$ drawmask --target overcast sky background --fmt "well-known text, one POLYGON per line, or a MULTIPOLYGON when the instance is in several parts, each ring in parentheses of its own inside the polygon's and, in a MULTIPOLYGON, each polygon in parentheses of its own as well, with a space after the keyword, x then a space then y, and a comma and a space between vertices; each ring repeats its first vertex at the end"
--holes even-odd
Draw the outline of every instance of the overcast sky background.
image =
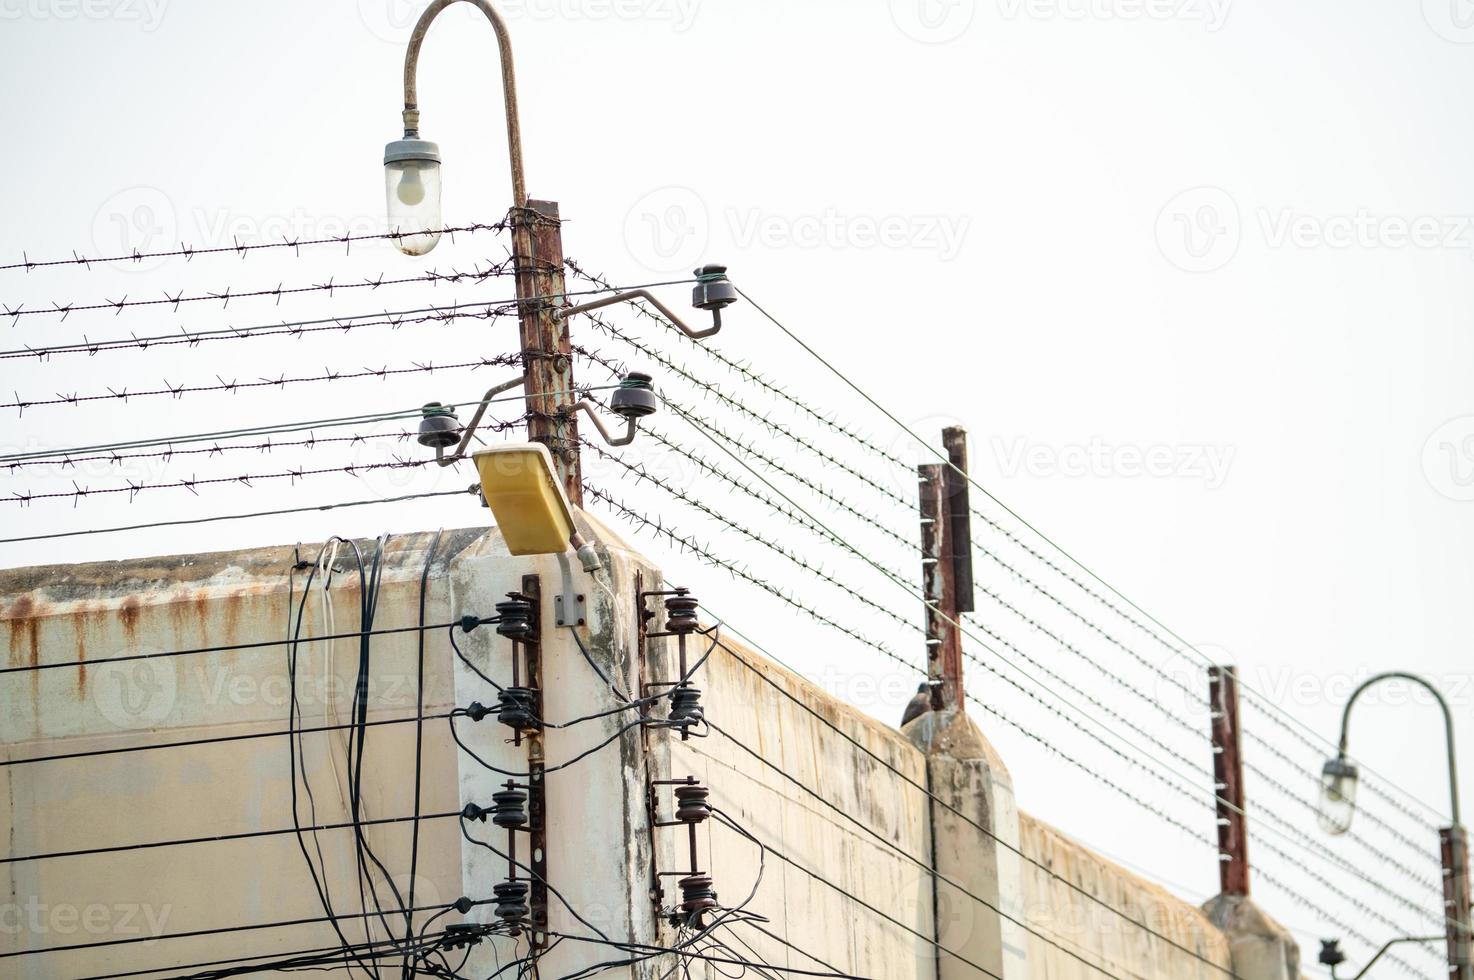
MULTIPOLYGON (((723 260, 748 292, 925 437, 954 422, 970 429, 975 478, 1112 584, 1312 729, 1332 738, 1352 682, 1382 668, 1421 671, 1444 687, 1469 735, 1474 526, 1474 150, 1464 100, 1474 87, 1474 7, 1464 0, 1268 3, 1261 0, 531 0, 506 6, 516 46, 530 193, 561 202, 567 255, 623 284, 684 278, 699 261, 723 260)), ((402 46, 419 5, 399 0, 209 3, 198 0, 0 0, 0 72, 8 156, 0 194, 0 264, 35 259, 383 231, 382 144, 398 136, 402 46)), ((0 401, 398 366, 457 363, 514 349, 516 328, 507 320, 0 362, 0 401)), ((505 367, 220 394, 3 409, 7 447, 60 447, 465 401, 509 372, 505 367)), ((463 234, 422 260, 405 259, 381 243, 95 267, 0 271, 0 299, 8 308, 284 288, 469 268, 506 255, 504 238, 463 234)), ((498 220, 510 199, 493 34, 470 7, 448 11, 427 42, 419 74, 424 136, 442 144, 448 224, 498 220)), ((1216 891, 1213 855, 985 715, 1029 810, 1198 900, 1216 891)), ((509 280, 212 302, 14 317, 0 325, 4 349, 510 297, 509 280)), ((470 473, 378 474, 290 481, 1 505, 6 537, 464 486, 470 473)), ((915 681, 744 585, 634 535, 737 630, 879 717, 894 722, 915 681)), ((334 513, 3 546, 6 565, 100 560, 482 522, 472 500, 448 499, 334 513)), ((1394 692, 1359 708, 1352 744, 1366 763, 1446 815, 1442 728, 1430 702, 1394 692)), ((910 461, 920 451, 744 304, 716 344, 910 461)), ((29 468, 4 476, 6 494, 162 481, 381 460, 383 448, 341 447, 60 472, 29 468)), ((862 615, 760 549, 672 506, 669 519, 845 620, 862 615)), ((1075 732, 978 670, 971 687, 1073 753, 1093 751, 1075 732)), ((1262 902, 1297 930, 1312 962, 1317 938, 1342 932, 1287 895, 1262 886, 1262 902)), ((1393 930, 1287 868, 1294 889, 1381 943, 1393 930)), ((1074 671, 1108 706, 1149 726, 1158 720, 1101 676, 1074 671)), ((907 478, 833 438, 824 446, 905 492, 907 478)), ((1386 897, 1345 874, 1334 879, 1352 897, 1393 914, 1386 897)), ((1170 795, 1139 771, 1118 779, 1170 811, 1170 795)), ((1148 649, 1167 672, 1205 687, 1200 668, 1148 649)), ((913 619, 919 607, 881 582, 872 594, 913 619)), ((658 506, 602 463, 599 484, 658 506)), ((1278 813, 1320 841, 1310 812, 1286 804, 1278 813)), ((915 519, 876 502, 882 521, 911 536, 915 519)), ((1139 669, 1106 645, 1094 653, 1112 673, 1139 669)), ((814 465, 868 509, 868 488, 814 465)), ((1432 834, 1397 823, 1430 847, 1418 870, 1436 876, 1432 834)), ((664 345, 743 393, 688 346, 664 345)), ((624 359, 631 354, 589 331, 578 339, 624 359)), ((891 645, 920 660, 920 640, 897 632, 891 645)), ((796 544, 788 529, 757 511, 750 520, 796 544)), ((1021 645, 1041 638, 996 617, 1021 645)), ((1309 796, 1310 776, 1280 770, 1309 796)), ((1431 977, 1437 958, 1408 956, 1431 977)), ((1211 815, 1186 817, 1211 835, 1211 815)))

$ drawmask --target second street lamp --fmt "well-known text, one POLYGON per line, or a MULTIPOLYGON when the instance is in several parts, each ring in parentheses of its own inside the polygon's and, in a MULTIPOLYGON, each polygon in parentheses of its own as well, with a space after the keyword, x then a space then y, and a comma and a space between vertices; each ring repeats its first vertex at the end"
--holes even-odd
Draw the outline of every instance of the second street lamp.
POLYGON ((1441 708, 1444 717, 1451 805, 1451 826, 1440 831, 1440 850, 1442 858, 1445 899, 1444 908, 1451 980, 1474 980, 1474 966, 1471 962, 1470 943, 1470 892, 1467 835, 1461 823, 1453 715, 1446 700, 1436 687, 1423 678, 1405 672, 1387 672, 1369 678, 1354 690, 1344 709, 1337 757, 1327 761, 1323 769, 1319 818, 1322 827, 1331 834, 1345 834, 1350 828, 1355 809, 1358 768, 1348 759, 1349 725, 1352 710, 1360 696, 1374 685, 1391 680, 1403 680, 1419 685, 1431 693, 1441 708))

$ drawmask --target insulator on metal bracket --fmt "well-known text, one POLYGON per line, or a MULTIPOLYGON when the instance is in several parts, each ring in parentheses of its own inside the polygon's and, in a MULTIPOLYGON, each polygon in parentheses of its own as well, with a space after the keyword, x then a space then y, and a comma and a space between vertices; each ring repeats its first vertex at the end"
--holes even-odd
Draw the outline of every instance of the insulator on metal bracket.
POLYGON ((500 620, 497 625, 497 631, 500 635, 515 640, 528 640, 533 638, 533 605, 528 599, 512 598, 496 604, 497 613, 500 620))
POLYGON ((499 692, 497 720, 517 731, 536 730, 540 725, 534 710, 535 693, 532 689, 521 687, 508 687, 499 692))
POLYGON ((707 874, 696 874, 679 880, 678 884, 682 896, 681 911, 689 914, 698 913, 718 907, 717 895, 713 888, 713 879, 707 874))
POLYGON ((674 793, 676 804, 675 819, 680 822, 690 824, 703 822, 712 815, 712 807, 709 801, 710 791, 707 787, 697 784, 675 786, 674 793))
POLYGON ((682 684, 671 691, 671 708, 668 719, 672 725, 683 728, 698 724, 704 719, 704 711, 700 702, 701 690, 688 684, 682 684))
POLYGON ((515 926, 525 923, 529 915, 527 897, 529 889, 526 881, 505 881, 492 887, 496 903, 495 912, 496 916, 508 924, 515 926))
POLYGON ((527 805, 528 795, 525 791, 510 787, 493 794, 494 810, 492 822, 498 826, 510 829, 521 827, 528 823, 527 805))
POLYGON ((696 631, 699 627, 697 612, 699 600, 683 589, 666 599, 665 605, 668 616, 666 631, 673 634, 688 634, 696 631))

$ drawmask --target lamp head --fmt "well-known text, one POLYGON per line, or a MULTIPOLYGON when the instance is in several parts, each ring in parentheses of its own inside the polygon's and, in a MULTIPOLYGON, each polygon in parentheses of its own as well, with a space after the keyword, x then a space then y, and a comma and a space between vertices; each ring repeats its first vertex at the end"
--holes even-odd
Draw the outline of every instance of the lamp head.
POLYGON ((437 144, 416 138, 405 138, 387 144, 384 156, 388 221, 391 232, 399 233, 394 243, 407 255, 424 255, 431 251, 440 240, 441 218, 441 160, 437 144))
POLYGON ((1339 940, 1333 939, 1321 940, 1321 950, 1319 956, 1319 963, 1329 967, 1338 966, 1346 961, 1346 957, 1339 947, 1339 940))
POLYGON ((1342 756, 1326 762, 1323 768, 1321 784, 1321 795, 1318 817, 1322 830, 1333 836, 1343 835, 1349 831, 1355 811, 1355 801, 1359 772, 1357 766, 1342 756))

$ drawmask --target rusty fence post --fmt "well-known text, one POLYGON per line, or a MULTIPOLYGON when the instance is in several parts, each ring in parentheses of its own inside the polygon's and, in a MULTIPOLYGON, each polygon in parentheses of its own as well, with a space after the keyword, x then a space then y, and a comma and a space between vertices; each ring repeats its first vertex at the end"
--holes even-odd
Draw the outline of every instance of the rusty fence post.
POLYGON ((1221 893, 1227 895, 1248 896, 1250 892, 1250 867, 1248 855, 1246 804, 1243 776, 1237 670, 1233 667, 1214 666, 1209 668, 1213 750, 1219 850, 1221 893))
POLYGON ((582 507, 582 480, 576 417, 572 414, 574 377, 568 320, 554 320, 554 312, 563 302, 565 286, 559 205, 554 202, 529 200, 525 208, 513 210, 513 235, 521 345, 525 362, 529 440, 547 445, 571 504, 582 507))
POLYGON ((1471 939, 1468 929, 1471 912, 1468 837, 1464 827, 1456 826, 1440 829, 1440 836, 1448 943, 1449 980, 1471 980, 1474 976, 1474 963, 1471 959, 1471 939))
POLYGON ((973 609, 969 494, 966 485, 967 450, 965 430, 956 427, 944 430, 943 439, 951 463, 918 466, 922 552, 923 592, 926 603, 926 639, 932 710, 963 707, 964 697, 960 614, 973 609))

